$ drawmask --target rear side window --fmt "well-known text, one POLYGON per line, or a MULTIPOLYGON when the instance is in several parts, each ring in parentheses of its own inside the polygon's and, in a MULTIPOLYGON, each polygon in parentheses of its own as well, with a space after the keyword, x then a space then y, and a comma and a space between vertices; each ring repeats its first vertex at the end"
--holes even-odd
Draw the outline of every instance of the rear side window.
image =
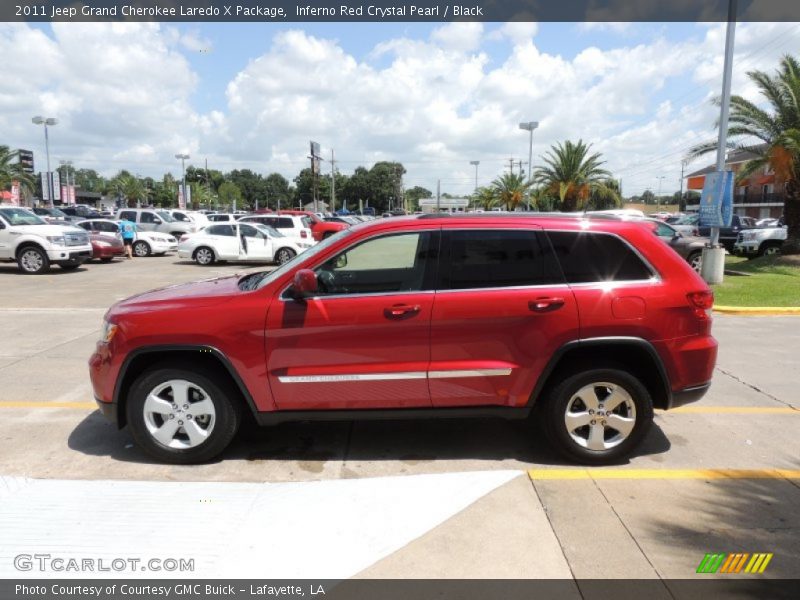
POLYGON ((591 232, 547 232, 557 258, 569 283, 586 283, 612 281, 631 281, 652 279, 653 274, 627 243, 614 235, 591 232))
POLYGON ((564 282, 549 250, 543 251, 540 236, 535 230, 464 230, 446 232, 446 259, 440 274, 439 289, 471 289, 558 284, 564 282))
POLYGON ((282 218, 277 218, 275 224, 270 224, 274 227, 278 229, 294 229, 294 224, 293 220, 289 217, 280 217, 282 218))
POLYGON ((236 234, 233 225, 215 225, 215 226, 208 227, 206 231, 208 235, 212 235, 227 236, 235 237, 236 234))

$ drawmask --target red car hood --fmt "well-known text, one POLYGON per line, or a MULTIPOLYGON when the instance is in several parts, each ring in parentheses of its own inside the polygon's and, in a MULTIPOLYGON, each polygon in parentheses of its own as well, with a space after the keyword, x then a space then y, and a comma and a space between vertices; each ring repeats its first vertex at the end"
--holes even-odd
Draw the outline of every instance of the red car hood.
POLYGON ((232 275, 223 277, 169 286, 157 289, 129 297, 113 305, 108 311, 109 315, 187 307, 209 306, 223 303, 228 301, 241 292, 238 286, 239 275, 232 275))

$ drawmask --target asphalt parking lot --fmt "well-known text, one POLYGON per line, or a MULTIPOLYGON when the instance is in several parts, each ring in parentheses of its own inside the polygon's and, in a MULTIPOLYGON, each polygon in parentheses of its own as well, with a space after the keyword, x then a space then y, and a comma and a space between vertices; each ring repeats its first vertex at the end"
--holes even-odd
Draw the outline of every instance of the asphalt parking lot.
MULTIPOLYGON (((800 569, 800 399, 798 385, 800 318, 715 316, 714 331, 721 347, 713 388, 701 402, 672 412, 658 412, 650 435, 638 454, 623 466, 587 470, 564 463, 524 424, 488 420, 290 424, 242 434, 219 462, 189 467, 155 464, 135 448, 127 431, 118 432, 95 411, 85 363, 93 349, 104 311, 116 300, 155 287, 265 267, 220 264, 205 269, 171 255, 86 266, 70 274, 55 268, 46 276, 23 276, 12 263, 0 266, 0 498, 15 510, 0 511, 0 531, 13 531, 0 545, 0 576, 14 575, 7 560, 20 547, 39 548, 45 540, 76 535, 64 522, 87 524, 100 515, 119 514, 121 506, 110 506, 97 482, 116 481, 112 496, 135 511, 160 510, 153 502, 136 503, 142 497, 153 498, 152 486, 162 485, 160 493, 219 498, 211 531, 233 532, 239 541, 255 526, 243 517, 264 503, 284 498, 283 511, 305 511, 326 517, 270 536, 292 536, 312 527, 318 554, 299 544, 309 575, 319 576, 313 560, 328 560, 326 575, 338 577, 540 577, 681 579, 693 577, 706 552, 775 554, 762 577, 796 577, 800 569), (55 513, 34 516, 41 527, 11 527, 47 507, 55 513), (345 548, 360 549, 330 568, 330 552, 346 554, 345 548), (87 494, 98 495, 86 507, 87 494)), ((194 541, 190 551, 207 558, 205 577, 235 573, 246 564, 194 541)), ((105 526, 76 544, 126 544, 137 537, 105 526)), ((294 546, 287 547, 273 575, 301 576, 288 567, 294 546)), ((264 509, 262 526, 269 531, 278 513, 264 509)), ((139 528, 131 515, 120 527, 139 528)))

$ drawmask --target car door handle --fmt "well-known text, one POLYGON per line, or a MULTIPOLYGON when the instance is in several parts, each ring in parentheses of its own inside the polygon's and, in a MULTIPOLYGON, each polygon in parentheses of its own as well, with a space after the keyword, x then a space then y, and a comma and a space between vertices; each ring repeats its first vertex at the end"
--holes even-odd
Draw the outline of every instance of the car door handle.
POLYGON ((558 297, 540 297, 529 301, 528 304, 529 310, 540 313, 553 311, 562 307, 565 302, 564 298, 558 297))
POLYGON ((421 309, 420 305, 410 305, 398 304, 384 309, 384 317, 391 319, 401 319, 409 317, 419 313, 421 309))

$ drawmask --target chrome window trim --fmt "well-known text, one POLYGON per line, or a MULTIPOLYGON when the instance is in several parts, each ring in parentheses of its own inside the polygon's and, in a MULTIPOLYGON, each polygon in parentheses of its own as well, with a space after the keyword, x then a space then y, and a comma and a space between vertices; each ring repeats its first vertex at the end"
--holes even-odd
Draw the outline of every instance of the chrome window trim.
POLYGON ((481 369, 450 370, 428 371, 428 379, 457 378, 486 377, 503 376, 509 376, 512 372, 512 368, 481 369))

